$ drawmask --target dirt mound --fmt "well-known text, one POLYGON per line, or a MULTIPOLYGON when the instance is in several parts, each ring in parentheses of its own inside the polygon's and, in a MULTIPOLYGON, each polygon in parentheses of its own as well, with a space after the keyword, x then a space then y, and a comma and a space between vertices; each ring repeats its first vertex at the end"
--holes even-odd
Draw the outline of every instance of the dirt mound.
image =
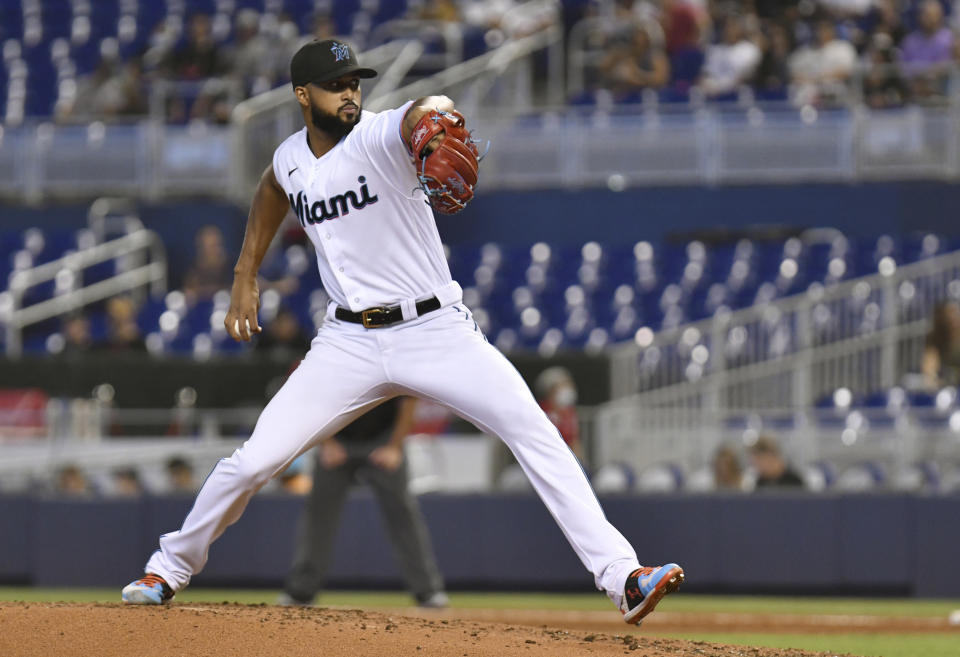
POLYGON ((302 657, 500 657, 511 655, 555 657, 630 655, 641 657, 813 657, 814 653, 795 650, 735 647, 646 636, 632 629, 619 633, 597 633, 511 624, 321 608, 290 608, 231 604, 173 604, 164 608, 124 606, 120 604, 0 603, 0 655, 7 657, 302 657))

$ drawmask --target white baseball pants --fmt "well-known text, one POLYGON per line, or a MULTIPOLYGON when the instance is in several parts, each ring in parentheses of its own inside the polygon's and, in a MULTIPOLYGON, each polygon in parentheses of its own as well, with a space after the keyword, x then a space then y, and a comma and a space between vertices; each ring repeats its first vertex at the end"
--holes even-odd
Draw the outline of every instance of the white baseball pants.
POLYGON ((237 521, 253 494, 304 452, 335 433, 382 399, 406 394, 439 402, 486 432, 500 437, 514 454, 535 489, 597 585, 619 605, 627 575, 639 565, 633 548, 606 518, 577 460, 536 402, 525 382, 506 358, 483 338, 466 306, 455 304, 391 327, 372 329, 334 319, 330 311, 303 361, 261 413, 252 436, 228 458, 222 459, 208 476, 180 530, 161 536, 160 549, 151 556, 145 570, 162 576, 175 591, 185 587, 207 561, 209 546, 229 525, 237 521))

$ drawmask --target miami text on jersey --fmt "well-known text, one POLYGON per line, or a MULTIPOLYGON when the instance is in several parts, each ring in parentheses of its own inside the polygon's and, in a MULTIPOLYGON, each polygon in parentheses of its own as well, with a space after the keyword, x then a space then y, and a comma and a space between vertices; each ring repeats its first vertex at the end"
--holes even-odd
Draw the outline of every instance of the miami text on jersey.
POLYGON ((311 204, 306 194, 301 190, 294 199, 293 193, 287 194, 292 209, 299 219, 302 226, 318 224, 325 220, 332 219, 349 214, 349 205, 358 210, 378 201, 378 196, 370 194, 364 176, 359 176, 358 181, 361 185, 359 194, 351 190, 324 200, 316 201, 311 204))

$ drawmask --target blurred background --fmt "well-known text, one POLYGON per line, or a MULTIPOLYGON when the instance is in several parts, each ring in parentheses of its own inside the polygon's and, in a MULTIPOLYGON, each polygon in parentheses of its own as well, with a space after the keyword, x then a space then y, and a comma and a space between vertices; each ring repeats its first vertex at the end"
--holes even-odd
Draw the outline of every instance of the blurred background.
MULTIPOLYGON (((327 308, 312 250, 294 218, 284 224, 261 270, 263 334, 250 346, 232 342, 222 328, 252 189, 277 144, 303 124, 287 80, 290 55, 310 38, 346 37, 381 75, 363 86, 365 108, 378 111, 433 92, 451 95, 477 135, 492 140, 475 201, 459 215, 437 219, 452 270, 483 333, 513 360, 584 465, 611 518, 639 548, 643 562, 680 561, 694 590, 960 595, 954 552, 960 535, 960 231, 952 216, 960 201, 960 38, 960 2, 922 0, 0 0, 0 582, 54 585, 121 585, 140 569, 160 533, 177 528, 207 470, 247 438, 261 409, 303 355, 327 308)), ((583 572, 505 447, 439 407, 421 402, 407 447, 412 489, 420 496, 442 569, 452 587, 584 588, 583 572)), ((201 583, 275 586, 289 565, 297 510, 314 461, 307 457, 258 496, 243 519, 215 545, 201 583)), ((355 493, 338 539, 332 581, 344 587, 400 582, 366 492, 355 493)))

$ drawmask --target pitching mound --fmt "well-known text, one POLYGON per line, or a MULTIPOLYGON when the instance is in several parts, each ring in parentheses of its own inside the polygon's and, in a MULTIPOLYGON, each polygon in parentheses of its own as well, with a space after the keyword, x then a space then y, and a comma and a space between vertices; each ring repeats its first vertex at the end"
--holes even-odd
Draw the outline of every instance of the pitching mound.
POLYGON ((501 657, 508 655, 556 657, 627 655, 651 657, 813 657, 814 653, 792 650, 735 647, 644 636, 625 625, 623 634, 602 633, 510 624, 320 608, 305 609, 229 604, 211 605, 174 604, 164 608, 124 606, 120 604, 0 603, 0 655, 7 657, 311 657, 422 657, 501 657))

